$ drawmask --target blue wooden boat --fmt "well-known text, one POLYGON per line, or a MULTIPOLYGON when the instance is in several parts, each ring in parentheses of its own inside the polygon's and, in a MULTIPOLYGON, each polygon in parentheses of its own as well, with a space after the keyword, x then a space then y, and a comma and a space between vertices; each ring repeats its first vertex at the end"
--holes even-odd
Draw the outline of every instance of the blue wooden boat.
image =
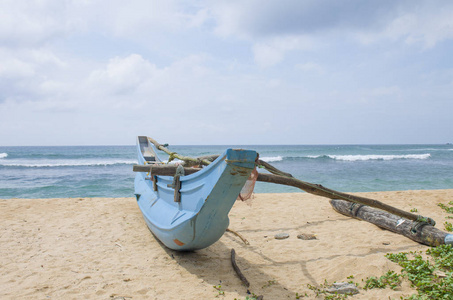
MULTIPOLYGON (((144 172, 137 172, 135 180, 135 191, 138 205, 151 232, 167 247, 176 250, 195 250, 207 247, 219 240, 226 230, 229 224, 228 214, 240 192, 255 166, 257 155, 255 151, 235 149, 227 149, 224 153, 206 167, 195 173, 185 176, 180 176, 179 199, 175 199, 174 176, 157 176, 144 172)), ((146 136, 138 136, 137 141, 138 163, 142 165, 154 165, 163 163, 157 154, 157 150, 146 136)))

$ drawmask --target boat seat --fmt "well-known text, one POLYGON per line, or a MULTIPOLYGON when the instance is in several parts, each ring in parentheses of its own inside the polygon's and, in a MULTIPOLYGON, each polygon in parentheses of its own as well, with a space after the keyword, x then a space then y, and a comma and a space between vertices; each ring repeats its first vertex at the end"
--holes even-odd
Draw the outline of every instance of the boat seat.
POLYGON ((144 150, 143 152, 143 156, 146 161, 156 161, 156 157, 154 152, 153 150, 148 148, 147 146, 146 148, 142 149, 144 150))

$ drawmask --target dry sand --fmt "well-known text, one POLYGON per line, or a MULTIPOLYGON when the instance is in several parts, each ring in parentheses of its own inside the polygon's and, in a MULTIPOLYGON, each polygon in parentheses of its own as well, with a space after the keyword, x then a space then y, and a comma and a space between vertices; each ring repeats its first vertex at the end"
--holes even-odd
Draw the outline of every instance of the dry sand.
MULTIPOLYGON (((374 225, 338 214, 331 207, 327 199, 304 193, 286 194, 256 194, 251 203, 237 202, 230 213, 230 228, 240 233, 251 242, 249 247, 233 234, 227 233, 215 244, 205 249, 194 252, 182 253, 167 249, 155 239, 148 229, 133 198, 16 199, 0 200, 0 299, 236 299, 246 299, 247 290, 233 270, 230 261, 230 250, 235 248, 238 265, 251 283, 249 291, 268 299, 296 299, 296 293, 310 295, 302 299, 315 299, 314 293, 307 288, 307 284, 318 285, 325 282, 344 281, 351 275, 362 285, 361 280, 372 275, 381 275, 388 270, 399 270, 398 266, 384 257, 385 253, 394 252, 424 250, 428 248, 404 237, 378 228, 374 225), (317 240, 299 240, 297 235, 303 233, 316 234, 317 240), (289 233, 290 237, 284 240, 274 240, 274 235, 282 232, 289 233), (214 288, 220 284, 223 294, 214 288)), ((436 205, 441 202, 446 204, 453 199, 453 190, 432 190, 426 191, 359 193, 405 210, 417 208, 419 213, 434 218, 441 230, 447 213, 436 205)), ((408 295, 413 291, 407 283, 398 290, 362 290, 350 299, 388 299, 408 295)))

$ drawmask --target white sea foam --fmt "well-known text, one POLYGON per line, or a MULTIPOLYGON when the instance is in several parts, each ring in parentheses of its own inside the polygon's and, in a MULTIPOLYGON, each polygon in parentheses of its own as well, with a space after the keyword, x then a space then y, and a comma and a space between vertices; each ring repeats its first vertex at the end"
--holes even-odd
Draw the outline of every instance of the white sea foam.
POLYGON ((6 153, 0 153, 0 160, 1 158, 5 158, 9 155, 6 153))
POLYGON ((378 160, 385 160, 406 159, 427 159, 431 157, 431 154, 427 153, 428 154, 418 154, 396 155, 326 155, 329 157, 336 160, 347 161, 357 161, 378 160))
POLYGON ((98 161, 89 160, 83 161, 77 160, 55 161, 36 162, 28 161, 27 162, 16 160, 0 162, 0 166, 21 167, 66 167, 89 166, 103 166, 125 164, 135 164, 138 162, 134 160, 120 160, 98 161))
POLYGON ((282 156, 276 156, 274 157, 265 157, 259 158, 262 160, 266 162, 270 162, 281 161, 283 160, 282 156))
POLYGON ((172 165, 173 164, 180 164, 184 162, 184 161, 177 159, 173 159, 172 161, 168 162, 168 160, 164 160, 162 161, 163 163, 172 165))
POLYGON ((394 151, 438 151, 453 150, 453 149, 434 148, 412 148, 414 149, 409 149, 393 150, 394 151))

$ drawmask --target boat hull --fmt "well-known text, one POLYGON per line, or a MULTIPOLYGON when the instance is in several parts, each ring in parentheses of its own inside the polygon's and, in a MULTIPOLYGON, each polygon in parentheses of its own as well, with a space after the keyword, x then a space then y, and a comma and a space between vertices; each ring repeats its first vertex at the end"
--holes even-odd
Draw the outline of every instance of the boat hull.
MULTIPOLYGON (((257 155, 255 151, 245 150, 228 149, 208 166, 193 174, 180 177, 181 186, 180 191, 180 202, 174 202, 173 176, 152 176, 146 173, 137 173, 135 180, 135 190, 138 205, 149 228, 156 237, 168 248, 176 250, 195 250, 205 248, 216 242, 223 235, 229 224, 228 214, 255 166, 255 162, 257 155)), ((139 164, 149 164, 145 154, 150 148, 155 155, 156 150, 153 145, 149 143, 145 146, 140 141, 140 136, 137 144, 139 164)), ((156 160, 150 163, 160 163, 160 159, 156 155, 156 160)))

